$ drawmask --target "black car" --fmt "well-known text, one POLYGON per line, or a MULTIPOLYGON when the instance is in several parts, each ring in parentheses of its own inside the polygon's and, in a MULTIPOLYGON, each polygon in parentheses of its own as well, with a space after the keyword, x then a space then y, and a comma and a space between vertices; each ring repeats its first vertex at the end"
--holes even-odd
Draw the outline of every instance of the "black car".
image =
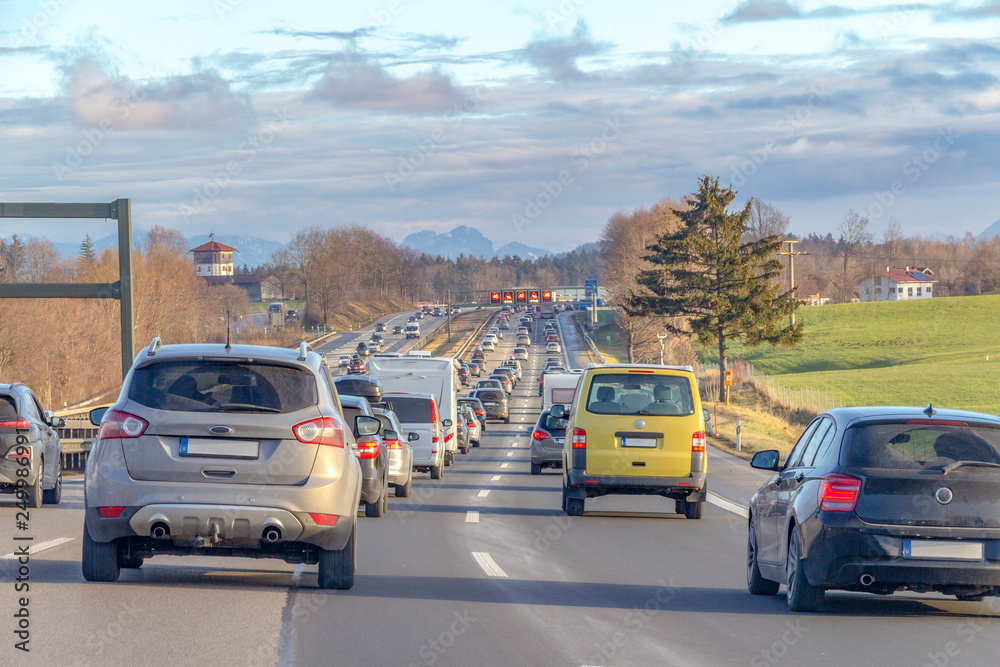
POLYGON ((383 399, 383 389, 380 379, 365 375, 337 376, 334 381, 338 394, 342 396, 358 396, 363 397, 371 403, 380 403, 383 399))
POLYGON ((360 342, 356 347, 356 354, 363 356, 369 356, 369 350, 368 345, 364 342, 360 342))
POLYGON ((384 323, 380 322, 375 325, 375 331, 378 332, 382 332, 386 331, 386 326, 384 323))
POLYGON ((459 368, 458 373, 459 379, 463 387, 464 386, 468 386, 470 381, 470 371, 468 365, 462 364, 459 368))
POLYGON ((532 476, 541 474, 542 469, 549 467, 562 469, 562 453, 568 419, 563 405, 555 405, 549 409, 542 412, 534 428, 529 428, 532 437, 531 444, 530 468, 532 476))
POLYGON ((510 423, 508 404, 508 400, 504 391, 500 389, 483 388, 474 390, 469 394, 469 398, 477 398, 481 403, 484 408, 486 420, 492 419, 510 423))
POLYGON ((394 325, 393 329, 393 333, 394 335, 398 335, 403 333, 403 326, 401 325, 394 325))
POLYGON ((781 583, 788 587, 788 605, 794 612, 820 609, 826 590, 834 589, 889 594, 899 590, 940 593, 974 601, 1000 591, 1000 416, 954 410, 936 410, 926 407, 867 407, 829 410, 811 422, 781 467, 777 450, 756 452, 750 465, 778 473, 757 491, 750 503, 747 568, 748 589, 755 595, 775 595, 781 583))
MULTIPOLYGON (((365 516, 376 518, 384 515, 388 508, 389 483, 388 478, 388 452, 384 442, 379 434, 371 435, 359 435, 356 431, 357 453, 362 472, 361 502, 365 504, 365 516)), ((340 399, 344 415, 349 424, 355 423, 355 417, 363 415, 376 418, 369 403, 364 397, 341 395, 340 399)))

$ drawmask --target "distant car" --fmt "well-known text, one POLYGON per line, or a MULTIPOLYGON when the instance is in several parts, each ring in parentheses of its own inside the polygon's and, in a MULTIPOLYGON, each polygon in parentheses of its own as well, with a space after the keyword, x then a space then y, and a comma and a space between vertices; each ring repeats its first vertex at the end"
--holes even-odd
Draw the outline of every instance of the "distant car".
POLYGON ((386 327, 385 323, 381 322, 380 322, 375 325, 375 332, 382 332, 386 331, 386 327))
POLYGON ((531 346, 531 342, 530 337, 526 334, 518 334, 516 341, 516 345, 520 347, 524 347, 526 348, 531 346))
POLYGON ((298 311, 295 309, 288 309, 285 316, 285 321, 296 321, 300 319, 298 311))
POLYGON ((513 389, 513 384, 507 375, 497 372, 495 372, 489 376, 489 380, 495 380, 499 382, 502 388, 508 396, 511 396, 513 389))
POLYGON ((369 356, 369 350, 368 345, 364 342, 359 342, 355 349, 356 353, 361 356, 369 356))
POLYGON ((62 481, 62 447, 57 430, 65 425, 63 419, 42 408, 36 396, 26 384, 19 382, 0 384, 0 451, 3 455, 0 459, 0 493, 14 493, 18 491, 18 484, 22 485, 24 495, 17 498, 19 502, 23 500, 29 508, 38 508, 44 504, 57 504, 61 501, 62 481))
POLYGON ((359 359, 357 360, 352 360, 348 367, 348 374, 365 374, 367 371, 367 365, 364 360, 359 359))
POLYGON ((995 552, 1000 524, 995 502, 1000 495, 1000 417, 983 413, 932 408, 928 407, 866 407, 834 409, 821 414, 808 425, 782 465, 778 450, 757 451, 750 465, 774 474, 755 494, 749 504, 747 575, 749 592, 758 595, 775 595, 783 583, 787 588, 787 604, 792 611, 813 611, 822 609, 825 591, 835 589, 886 594, 904 590, 952 595, 961 600, 977 600, 1000 593, 1000 563, 995 552))
POLYGON ((468 430, 470 447, 479 447, 481 438, 482 429, 482 425, 478 417, 472 407, 468 402, 465 403, 459 402, 458 405, 459 416, 464 420, 468 430))
MULTIPOLYGON (((466 397, 459 397, 458 402, 459 406, 464 405, 471 409, 476 418, 479 423, 480 432, 486 432, 486 414, 485 409, 480 400, 474 397, 466 397)), ((479 446, 478 443, 473 446, 479 446)))
POLYGON ((417 319, 416 316, 412 315, 407 318, 407 322, 416 322, 417 319))
POLYGON ((416 319, 423 319, 424 317, 424 313, 421 311, 419 311, 415 313, 414 316, 416 319))
POLYGON ((552 341, 552 342, 547 343, 546 348, 546 352, 561 352, 561 346, 559 342, 552 341))
MULTIPOLYGON (((382 437, 377 433, 362 435, 356 433, 357 443, 357 454, 362 470, 362 485, 360 502, 365 505, 365 517, 378 518, 384 516, 388 508, 389 478, 388 474, 389 458, 388 452, 382 437)), ((340 395, 340 401, 345 417, 350 424, 358 416, 376 417, 366 398, 359 396, 340 395)))
POLYGON ((470 360, 466 365, 469 371, 470 377, 479 377, 481 373, 485 368, 484 360, 470 360))
POLYGON ((393 329, 393 333, 394 335, 398 335, 403 333, 403 326, 401 325, 394 325, 393 329))
POLYGON ((341 354, 339 359, 338 367, 346 367, 350 365, 352 358, 352 356, 348 354, 341 354))
POLYGON ((498 378, 494 378, 490 377, 490 378, 478 380, 473 390, 486 389, 496 389, 504 391, 504 387, 502 381, 498 378))
POLYGON ((481 347, 485 350, 491 351, 495 351, 496 345, 493 341, 488 339, 484 339, 481 345, 481 347))
POLYGON ((555 333, 553 333, 546 336, 546 342, 561 342, 561 341, 560 337, 555 333))
POLYGON ((510 359, 512 360, 507 360, 501 363, 501 367, 508 367, 512 368, 515 372, 517 382, 521 380, 523 376, 523 370, 519 361, 515 359, 510 359))
POLYGON ((516 389, 517 379, 517 372, 515 368, 508 366, 501 365, 494 370, 494 374, 502 374, 507 375, 513 385, 516 389))
POLYGON ((468 365, 462 364, 459 369, 458 373, 460 382, 464 386, 468 386, 470 382, 470 371, 468 365))
POLYGON ((566 433, 567 419, 563 405, 557 405, 542 412, 531 432, 530 471, 532 475, 539 475, 544 468, 562 468, 562 453, 566 433))
POLYGON ((479 399, 485 411, 487 420, 492 419, 510 423, 508 404, 508 400, 504 391, 499 387, 485 387, 475 389, 468 396, 479 399))
POLYGON ((558 356, 548 356, 545 360, 545 365, 546 367, 552 364, 558 365, 562 365, 563 361, 562 357, 558 356))
POLYGON ((519 360, 528 361, 528 355, 527 348, 522 346, 518 346, 520 347, 515 347, 512 354, 512 358, 519 360))
POLYGON ((389 458, 389 468, 388 475, 390 485, 394 487, 395 497, 409 497, 412 491, 412 472, 413 454, 411 446, 406 438, 403 428, 393 411, 383 408, 373 407, 373 412, 382 424, 381 436, 386 446, 389 458))

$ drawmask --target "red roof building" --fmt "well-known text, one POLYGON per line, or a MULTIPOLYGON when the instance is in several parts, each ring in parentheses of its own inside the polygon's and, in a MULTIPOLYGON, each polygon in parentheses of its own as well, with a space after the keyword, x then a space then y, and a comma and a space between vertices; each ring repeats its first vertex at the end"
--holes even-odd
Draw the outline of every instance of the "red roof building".
POLYGON ((933 286, 937 281, 932 278, 933 272, 927 268, 906 267, 901 269, 886 266, 884 270, 878 271, 874 276, 866 278, 860 282, 858 290, 860 302, 924 299, 933 297, 933 286))
POLYGON ((234 275, 233 253, 239 250, 227 245, 219 243, 213 240, 190 250, 192 254, 197 274, 204 277, 215 276, 230 276, 234 275))

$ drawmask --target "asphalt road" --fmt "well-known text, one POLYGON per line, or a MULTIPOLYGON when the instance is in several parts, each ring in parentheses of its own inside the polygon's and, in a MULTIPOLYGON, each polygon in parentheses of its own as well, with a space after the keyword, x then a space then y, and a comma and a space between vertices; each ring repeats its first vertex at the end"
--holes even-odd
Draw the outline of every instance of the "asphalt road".
MULTIPOLYGON (((112 584, 84 583, 79 563, 83 489, 79 477, 68 480, 62 505, 32 512, 27 532, 39 547, 54 544, 31 558, 30 569, 30 657, 13 649, 18 592, 14 592, 15 560, 0 559, 4 591, 0 595, 0 664, 109 664, 486 665, 931 665, 994 665, 1000 650, 1000 604, 956 602, 939 596, 904 594, 883 598, 858 594, 830 593, 827 612, 795 615, 786 610, 784 592, 773 598, 751 597, 745 590, 745 519, 718 496, 698 522, 673 514, 673 502, 658 498, 610 497, 588 501, 585 516, 571 518, 560 512, 559 474, 530 475, 526 429, 540 410, 534 383, 542 355, 536 344, 513 399, 512 424, 491 423, 480 447, 459 458, 439 482, 418 474, 411 499, 390 499, 390 511, 381 519, 359 518, 358 576, 351 592, 320 591, 316 583, 316 566, 294 566, 267 560, 158 557, 112 584)), ((736 502, 758 481, 742 462, 715 451, 710 458, 710 486, 736 502)), ((12 552, 15 511, 8 503, 0 508, 0 553, 12 552)), ((498 362, 512 347, 509 335, 489 360, 498 362)))

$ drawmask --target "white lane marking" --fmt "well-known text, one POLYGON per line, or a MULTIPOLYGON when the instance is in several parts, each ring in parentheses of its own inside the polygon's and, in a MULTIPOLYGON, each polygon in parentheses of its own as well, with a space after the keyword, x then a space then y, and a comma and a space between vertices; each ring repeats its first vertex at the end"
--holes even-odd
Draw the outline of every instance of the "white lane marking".
POLYGON ((479 511, 468 511, 465 519, 467 523, 479 523, 479 511))
POLYGON ((501 479, 501 475, 494 475, 493 477, 492 475, 491 481, 498 481, 501 479))
POLYGON ((298 581, 302 575, 304 571, 305 567, 305 563, 299 563, 293 571, 292 578, 293 581, 298 581))
POLYGON ((486 574, 491 577, 499 577, 506 578, 508 575, 504 572, 487 552, 472 552, 473 557, 486 574))
POLYGON ((483 489, 485 490, 480 490, 477 495, 478 497, 483 498, 487 497, 491 491, 483 489))
MULTIPOLYGON (((21 545, 28 545, 28 552, 29 556, 35 555, 39 552, 49 549, 74 540, 76 538, 63 537, 33 545, 31 542, 25 541, 21 545)), ((16 559, 23 555, 13 552, 0 557, 0 560, 9 560, 16 559)))
POLYGON ((505 469, 509 467, 509 463, 503 463, 500 465, 501 469, 505 469))
POLYGON ((507 452, 506 455, 508 457, 512 457, 514 454, 514 452, 507 452))
POLYGON ((518 447, 518 443, 514 442, 510 444, 511 449, 512 448, 516 448, 518 447))
POLYGON ((724 498, 712 492, 708 492, 707 497, 708 502, 723 509, 739 515, 745 518, 749 516, 748 508, 724 498))

